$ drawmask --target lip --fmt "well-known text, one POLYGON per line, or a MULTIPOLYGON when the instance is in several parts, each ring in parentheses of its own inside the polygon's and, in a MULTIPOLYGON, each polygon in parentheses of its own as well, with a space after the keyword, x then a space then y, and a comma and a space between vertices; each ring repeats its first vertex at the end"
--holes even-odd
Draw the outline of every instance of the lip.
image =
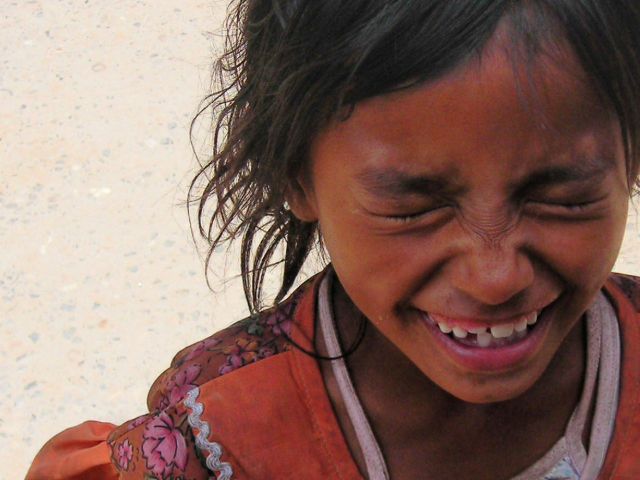
MULTIPOLYGON (((550 305, 540 311, 536 325, 522 340, 509 345, 483 348, 459 343, 440 331, 433 319, 424 317, 430 316, 427 312, 421 311, 423 323, 429 330, 445 354, 460 366, 468 370, 479 373, 486 372, 496 373, 509 370, 525 363, 535 356, 543 345, 549 329, 549 309, 550 305)), ((476 326, 479 322, 474 322, 476 326)))

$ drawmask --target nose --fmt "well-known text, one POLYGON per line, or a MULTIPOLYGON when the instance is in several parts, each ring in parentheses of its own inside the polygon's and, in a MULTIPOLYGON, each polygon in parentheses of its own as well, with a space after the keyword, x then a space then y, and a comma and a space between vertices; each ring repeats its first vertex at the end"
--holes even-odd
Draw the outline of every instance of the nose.
POLYGON ((479 240, 476 245, 457 259, 458 263, 454 270, 453 286, 461 293, 478 303, 489 306, 495 306, 507 303, 525 291, 534 281, 535 271, 530 258, 523 252, 518 250, 515 246, 490 244, 479 240))

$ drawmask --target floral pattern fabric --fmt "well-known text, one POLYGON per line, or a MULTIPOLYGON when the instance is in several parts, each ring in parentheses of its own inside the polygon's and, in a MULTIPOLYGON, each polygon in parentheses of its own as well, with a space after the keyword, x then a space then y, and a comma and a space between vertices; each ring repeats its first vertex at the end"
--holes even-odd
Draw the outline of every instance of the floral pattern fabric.
MULTIPOLYGON (((313 308, 308 290, 309 282, 286 302, 256 318, 246 319, 179 352, 168 369, 155 382, 148 396, 149 413, 133 419, 118 427, 109 423, 90 421, 64 431, 48 441, 34 461, 27 476, 29 480, 50 480, 55 469, 57 479, 96 478, 150 480, 190 480, 215 478, 214 471, 207 468, 203 452, 198 451, 183 398, 194 386, 210 393, 204 412, 208 405, 218 424, 211 423, 211 440, 220 442, 234 470, 242 471, 242 461, 251 464, 264 444, 262 440, 272 434, 271 426, 264 424, 259 431, 254 423, 239 425, 237 415, 225 415, 224 401, 219 401, 223 408, 213 408, 215 392, 228 380, 230 385, 242 384, 243 376, 234 376, 236 370, 268 358, 272 360, 256 366, 257 378, 267 378, 272 372, 270 362, 294 367, 296 384, 287 400, 295 396, 294 391, 305 394, 297 402, 287 403, 283 419, 292 413, 292 407, 300 407, 295 425, 305 425, 286 432, 294 438, 278 445, 284 455, 275 457, 284 459, 271 470, 279 474, 263 476, 261 469, 273 467, 272 461, 257 464, 256 474, 237 478, 289 478, 291 472, 306 472, 314 459, 319 468, 336 467, 304 478, 360 478, 334 417, 315 364, 294 349, 288 339, 293 328, 293 338, 303 346, 313 337, 313 308), (233 457, 232 440, 251 440, 256 447, 234 450, 243 454, 233 457), (298 304, 305 320, 294 328, 293 315, 298 304), (224 422, 231 426, 225 435, 215 438, 224 422), (308 424, 299 420, 310 412, 308 424), (70 454, 81 462, 69 462, 70 454), (314 447, 302 454, 304 445, 314 447), (225 375, 220 383, 210 381, 225 375), (236 429, 244 434, 236 436, 236 429), (298 359, 292 364, 290 358, 298 359)), ((616 274, 608 280, 605 292, 617 307, 623 340, 621 392, 614 436, 599 479, 640 478, 640 463, 636 454, 640 439, 640 415, 637 407, 640 403, 640 354, 636 348, 640 341, 640 278, 616 274)), ((565 464, 545 475, 549 480, 572 479, 571 465, 565 464)), ((280 379, 277 388, 284 392, 293 383, 280 379)), ((245 400, 244 404, 250 406, 253 397, 245 394, 232 401, 245 400)), ((244 384, 245 391, 256 391, 261 384, 244 384)))
POLYGON ((290 349, 289 340, 297 301, 304 292, 304 286, 282 304, 255 317, 247 318, 216 334, 184 349, 175 356, 170 367, 156 380, 148 395, 148 405, 151 413, 136 418, 117 428, 109 437, 108 442, 112 451, 112 462, 118 471, 121 479, 170 480, 192 480, 209 479, 212 474, 207 468, 203 454, 196 448, 194 435, 188 422, 188 412, 182 402, 190 390, 217 377, 229 374, 241 368, 290 349))

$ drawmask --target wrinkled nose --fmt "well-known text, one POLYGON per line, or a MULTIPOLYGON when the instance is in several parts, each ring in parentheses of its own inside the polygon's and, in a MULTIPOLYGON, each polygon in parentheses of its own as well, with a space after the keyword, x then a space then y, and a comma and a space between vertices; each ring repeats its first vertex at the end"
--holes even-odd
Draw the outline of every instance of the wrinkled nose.
POLYGON ((466 252, 458 261, 453 280, 455 289, 481 304, 494 306, 504 304, 525 291, 534 282, 534 267, 526 254, 513 247, 490 245, 484 242, 480 242, 470 251, 466 252))

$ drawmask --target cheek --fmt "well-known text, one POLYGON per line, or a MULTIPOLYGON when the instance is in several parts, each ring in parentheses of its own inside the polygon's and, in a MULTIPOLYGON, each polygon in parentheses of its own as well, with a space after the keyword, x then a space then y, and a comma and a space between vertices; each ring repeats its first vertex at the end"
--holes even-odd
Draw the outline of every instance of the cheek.
MULTIPOLYGON (((323 239, 331 258, 333 265, 343 285, 356 305, 367 315, 375 304, 376 310, 386 304, 390 303, 402 288, 409 274, 408 264, 410 265, 407 249, 399 242, 390 237, 380 237, 373 235, 355 221, 335 219, 330 222, 321 223, 323 239)), ((384 309, 393 308, 388 305, 384 309)))
POLYGON ((356 306, 369 318, 375 322, 394 315, 396 309, 410 299, 434 265, 436 256, 432 238, 428 238, 424 235, 406 236, 397 236, 372 233, 368 227, 345 214, 343 220, 333 218, 322 225, 323 239, 331 258, 335 270, 343 286, 356 306))
POLYGON ((599 290, 614 266, 624 233, 626 215, 619 212, 599 221, 552 226, 546 225, 532 228, 534 239, 533 243, 536 255, 575 287, 591 292, 599 290))

